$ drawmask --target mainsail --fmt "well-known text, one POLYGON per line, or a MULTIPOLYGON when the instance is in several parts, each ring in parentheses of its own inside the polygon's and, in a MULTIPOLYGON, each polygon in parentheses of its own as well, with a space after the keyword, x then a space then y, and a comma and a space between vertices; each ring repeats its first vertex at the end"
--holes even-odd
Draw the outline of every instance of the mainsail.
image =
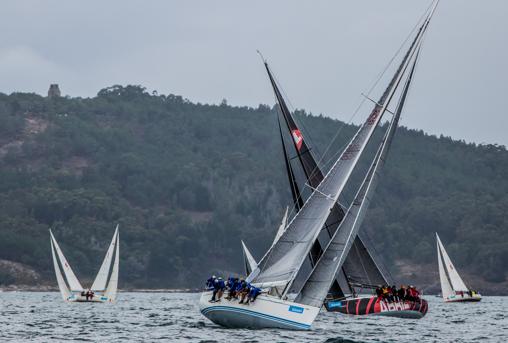
POLYGON ((439 271, 440 275, 440 279, 442 290, 442 295, 445 299, 457 291, 461 291, 466 292, 469 290, 458 273, 446 251, 439 237, 436 232, 438 256, 439 271))
POLYGON ((69 289, 66 284, 61 272, 60 269, 55 253, 55 251, 53 243, 53 239, 50 239, 51 248, 54 267, 58 285, 63 299, 67 300, 71 294, 69 289))
POLYGON ((348 255, 366 213, 372 195, 379 179, 379 172, 384 163, 390 146, 395 133, 416 65, 418 54, 417 52, 410 71, 404 86, 395 114, 392 119, 374 159, 360 187, 341 224, 326 248, 321 258, 315 266, 296 299, 300 303, 320 307, 327 295, 327 291, 345 260, 348 255))
POLYGON ((119 265, 119 238, 118 227, 117 225, 116 236, 116 243, 115 245, 116 249, 115 254, 115 258, 111 274, 108 285, 104 294, 107 298, 109 302, 115 302, 117 294, 118 283, 119 265))
POLYGON ((107 251, 105 257, 98 273, 92 285, 91 289, 94 291, 103 291, 106 289, 106 285, 111 267, 111 265, 117 242, 118 229, 118 225, 117 225, 111 242, 107 251))
MULTIPOLYGON (((55 249, 60 264, 63 270, 66 279, 68 284, 71 291, 82 291, 83 289, 80 283, 62 252, 50 229, 50 237, 52 249, 55 249)), ((59 267, 57 262, 55 265, 55 272, 57 275, 57 281, 58 279, 58 273, 60 273, 59 267)), ((59 284, 60 286, 60 281, 59 284)))

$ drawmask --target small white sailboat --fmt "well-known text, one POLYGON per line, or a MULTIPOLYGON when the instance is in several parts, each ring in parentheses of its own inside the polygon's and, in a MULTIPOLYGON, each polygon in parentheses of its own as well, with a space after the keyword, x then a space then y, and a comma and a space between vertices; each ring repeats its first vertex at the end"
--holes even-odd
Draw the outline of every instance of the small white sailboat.
POLYGON ((445 302, 476 302, 481 300, 481 294, 468 288, 458 273, 446 251, 437 233, 436 233, 438 261, 440 280, 442 292, 442 296, 445 302))
POLYGON ((50 229, 50 241, 54 266, 58 285, 63 299, 67 302, 115 302, 117 294, 119 266, 119 233, 117 225, 111 242, 99 271, 90 289, 85 290, 77 278, 64 255, 50 229))

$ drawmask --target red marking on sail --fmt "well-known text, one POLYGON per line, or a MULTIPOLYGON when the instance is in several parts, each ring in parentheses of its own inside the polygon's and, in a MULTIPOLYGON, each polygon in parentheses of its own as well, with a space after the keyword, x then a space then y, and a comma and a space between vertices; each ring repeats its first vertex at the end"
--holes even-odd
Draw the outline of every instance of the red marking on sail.
POLYGON ((292 136, 298 151, 300 150, 303 143, 303 136, 298 128, 294 130, 292 130, 292 136))

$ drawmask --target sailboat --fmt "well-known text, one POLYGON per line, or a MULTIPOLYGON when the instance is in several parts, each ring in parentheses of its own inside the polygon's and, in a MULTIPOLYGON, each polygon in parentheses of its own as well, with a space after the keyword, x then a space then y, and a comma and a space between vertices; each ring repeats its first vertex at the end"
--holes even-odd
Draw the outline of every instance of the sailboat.
POLYGON ((117 295, 119 264, 119 231, 117 224, 113 237, 98 273, 92 285, 89 289, 84 289, 74 273, 69 263, 64 255, 51 230, 50 231, 50 241, 53 261, 56 277, 60 292, 64 301, 69 302, 115 302, 117 295), (85 294, 89 292, 88 296, 85 294))
POLYGON ((441 241, 437 233, 436 232, 437 249, 439 272, 442 296, 445 302, 477 302, 481 300, 481 294, 467 287, 454 266, 441 241))
MULTIPOLYGON (((306 200, 301 202, 301 208, 288 222, 280 237, 274 242, 248 277, 247 281, 265 291, 254 302, 246 306, 233 299, 224 298, 219 302, 210 302, 212 291, 206 291, 202 293, 199 304, 201 313, 215 323, 226 327, 241 328, 257 328, 310 329, 331 288, 336 281, 348 255, 357 237, 360 226, 379 176, 379 171, 385 160, 393 137, 412 76, 414 72, 421 42, 437 4, 436 1, 426 17, 409 49, 385 91, 368 116, 355 135, 323 178, 317 181, 317 186, 311 187, 312 192, 306 200), (300 290, 292 294, 294 281, 301 271, 304 263, 319 237, 324 227, 328 227, 334 215, 338 200, 342 195, 352 173, 402 81, 406 75, 406 86, 401 95, 398 106, 370 167, 352 203, 346 211, 336 230, 330 233, 329 239, 300 290)), ((293 137, 298 149, 302 148, 304 142, 300 132, 294 132, 293 137)))

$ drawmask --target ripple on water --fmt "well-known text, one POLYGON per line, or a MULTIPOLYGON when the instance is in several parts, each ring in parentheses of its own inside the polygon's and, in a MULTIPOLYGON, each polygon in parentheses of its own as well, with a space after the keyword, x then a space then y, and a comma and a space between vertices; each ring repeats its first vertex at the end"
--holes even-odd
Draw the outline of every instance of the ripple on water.
POLYGON ((486 302, 451 306, 434 297, 429 297, 430 311, 422 320, 407 320, 383 317, 351 317, 335 313, 321 312, 311 331, 257 330, 243 330, 225 329, 210 322, 199 313, 196 294, 126 293, 120 293, 118 304, 65 304, 58 293, 19 293, 1 292, 0 297, 0 342, 8 341, 63 342, 69 340, 91 342, 166 341, 219 342, 303 342, 315 341, 330 343, 393 342, 508 342, 508 319, 504 311, 508 306, 508 297, 485 297, 486 302), (456 326, 457 330, 450 330, 450 325, 456 326))

